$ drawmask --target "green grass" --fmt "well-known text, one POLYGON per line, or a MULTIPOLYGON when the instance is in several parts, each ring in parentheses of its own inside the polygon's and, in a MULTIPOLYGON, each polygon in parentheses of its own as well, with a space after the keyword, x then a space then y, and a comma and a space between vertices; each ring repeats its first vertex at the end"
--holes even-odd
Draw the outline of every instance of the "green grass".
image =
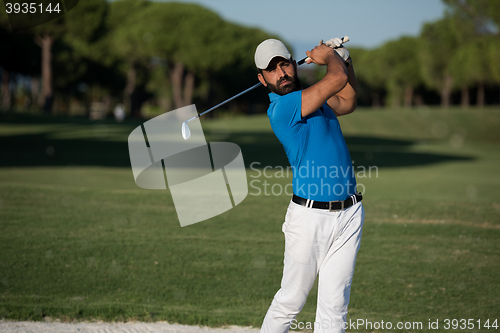
MULTIPOLYGON (((93 122, 82 119, 0 114, 0 318, 20 320, 40 320, 46 316, 63 319, 144 320, 166 320, 179 323, 217 326, 230 324, 259 326, 280 283, 284 245, 281 229, 289 195, 265 195, 264 181, 268 182, 268 192, 291 181, 281 175, 279 166, 287 166, 286 157, 263 116, 202 121, 208 141, 233 141, 241 147, 248 170, 248 180, 254 182, 246 199, 234 209, 204 222, 180 228, 169 191, 140 190, 134 183, 128 156, 126 137, 140 122, 93 122), (271 178, 259 174, 266 165, 271 178)), ((425 330, 429 321, 440 320, 439 332, 444 331, 444 319, 498 320, 500 293, 499 264, 500 260, 500 178, 497 173, 500 162, 500 110, 421 109, 417 110, 360 110, 340 120, 358 173, 358 182, 364 186, 366 218, 352 289, 348 318, 376 322, 421 321, 425 330), (371 167, 372 177, 363 177, 361 170, 371 167)), ((313 289, 298 321, 313 322, 317 290, 313 289)))

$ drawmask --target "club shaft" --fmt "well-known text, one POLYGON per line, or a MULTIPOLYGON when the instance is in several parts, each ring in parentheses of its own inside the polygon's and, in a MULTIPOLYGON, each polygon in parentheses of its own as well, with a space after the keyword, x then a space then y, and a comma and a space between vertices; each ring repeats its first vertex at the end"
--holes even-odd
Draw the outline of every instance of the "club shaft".
POLYGON ((228 99, 209 109, 198 115, 198 117, 199 117, 221 106, 244 94, 262 85, 263 84, 259 82, 253 86, 247 89, 228 99))

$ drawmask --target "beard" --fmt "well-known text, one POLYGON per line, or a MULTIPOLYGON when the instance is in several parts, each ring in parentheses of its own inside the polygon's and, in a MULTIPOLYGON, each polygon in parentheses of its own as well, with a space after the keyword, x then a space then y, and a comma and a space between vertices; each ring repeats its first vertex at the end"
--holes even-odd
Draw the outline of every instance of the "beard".
POLYGON ((275 93, 282 96, 294 91, 297 91, 302 89, 300 81, 297 75, 297 73, 295 73, 293 77, 286 75, 280 79, 276 82, 276 85, 269 83, 266 80, 267 85, 271 92, 275 93), (289 81, 288 83, 282 86, 281 83, 285 81, 289 81))

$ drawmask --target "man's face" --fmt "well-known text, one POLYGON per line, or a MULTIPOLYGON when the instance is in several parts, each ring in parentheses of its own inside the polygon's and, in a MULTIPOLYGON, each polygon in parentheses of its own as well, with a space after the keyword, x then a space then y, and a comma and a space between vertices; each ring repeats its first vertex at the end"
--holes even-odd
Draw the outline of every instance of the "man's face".
POLYGON ((263 85, 268 87, 271 91, 279 95, 285 95, 291 92, 296 91, 301 89, 300 79, 298 79, 295 62, 279 57, 277 57, 272 59, 267 68, 261 71, 263 73, 258 75, 260 81, 263 85))

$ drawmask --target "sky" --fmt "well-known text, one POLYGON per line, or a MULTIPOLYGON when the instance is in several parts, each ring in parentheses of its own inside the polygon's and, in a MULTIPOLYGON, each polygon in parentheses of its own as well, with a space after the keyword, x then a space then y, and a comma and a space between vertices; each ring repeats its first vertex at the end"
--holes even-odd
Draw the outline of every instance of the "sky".
POLYGON ((434 21, 443 17, 445 8, 441 0, 306 0, 301 1, 295 0, 175 0, 178 2, 199 4, 218 13, 223 19, 249 27, 258 27, 281 38, 292 47, 294 52, 304 53, 318 44, 319 40, 326 40, 336 37, 348 36, 350 40, 346 47, 352 46, 370 48, 378 47, 387 41, 396 39, 404 35, 411 36, 418 36, 423 23, 434 21))

